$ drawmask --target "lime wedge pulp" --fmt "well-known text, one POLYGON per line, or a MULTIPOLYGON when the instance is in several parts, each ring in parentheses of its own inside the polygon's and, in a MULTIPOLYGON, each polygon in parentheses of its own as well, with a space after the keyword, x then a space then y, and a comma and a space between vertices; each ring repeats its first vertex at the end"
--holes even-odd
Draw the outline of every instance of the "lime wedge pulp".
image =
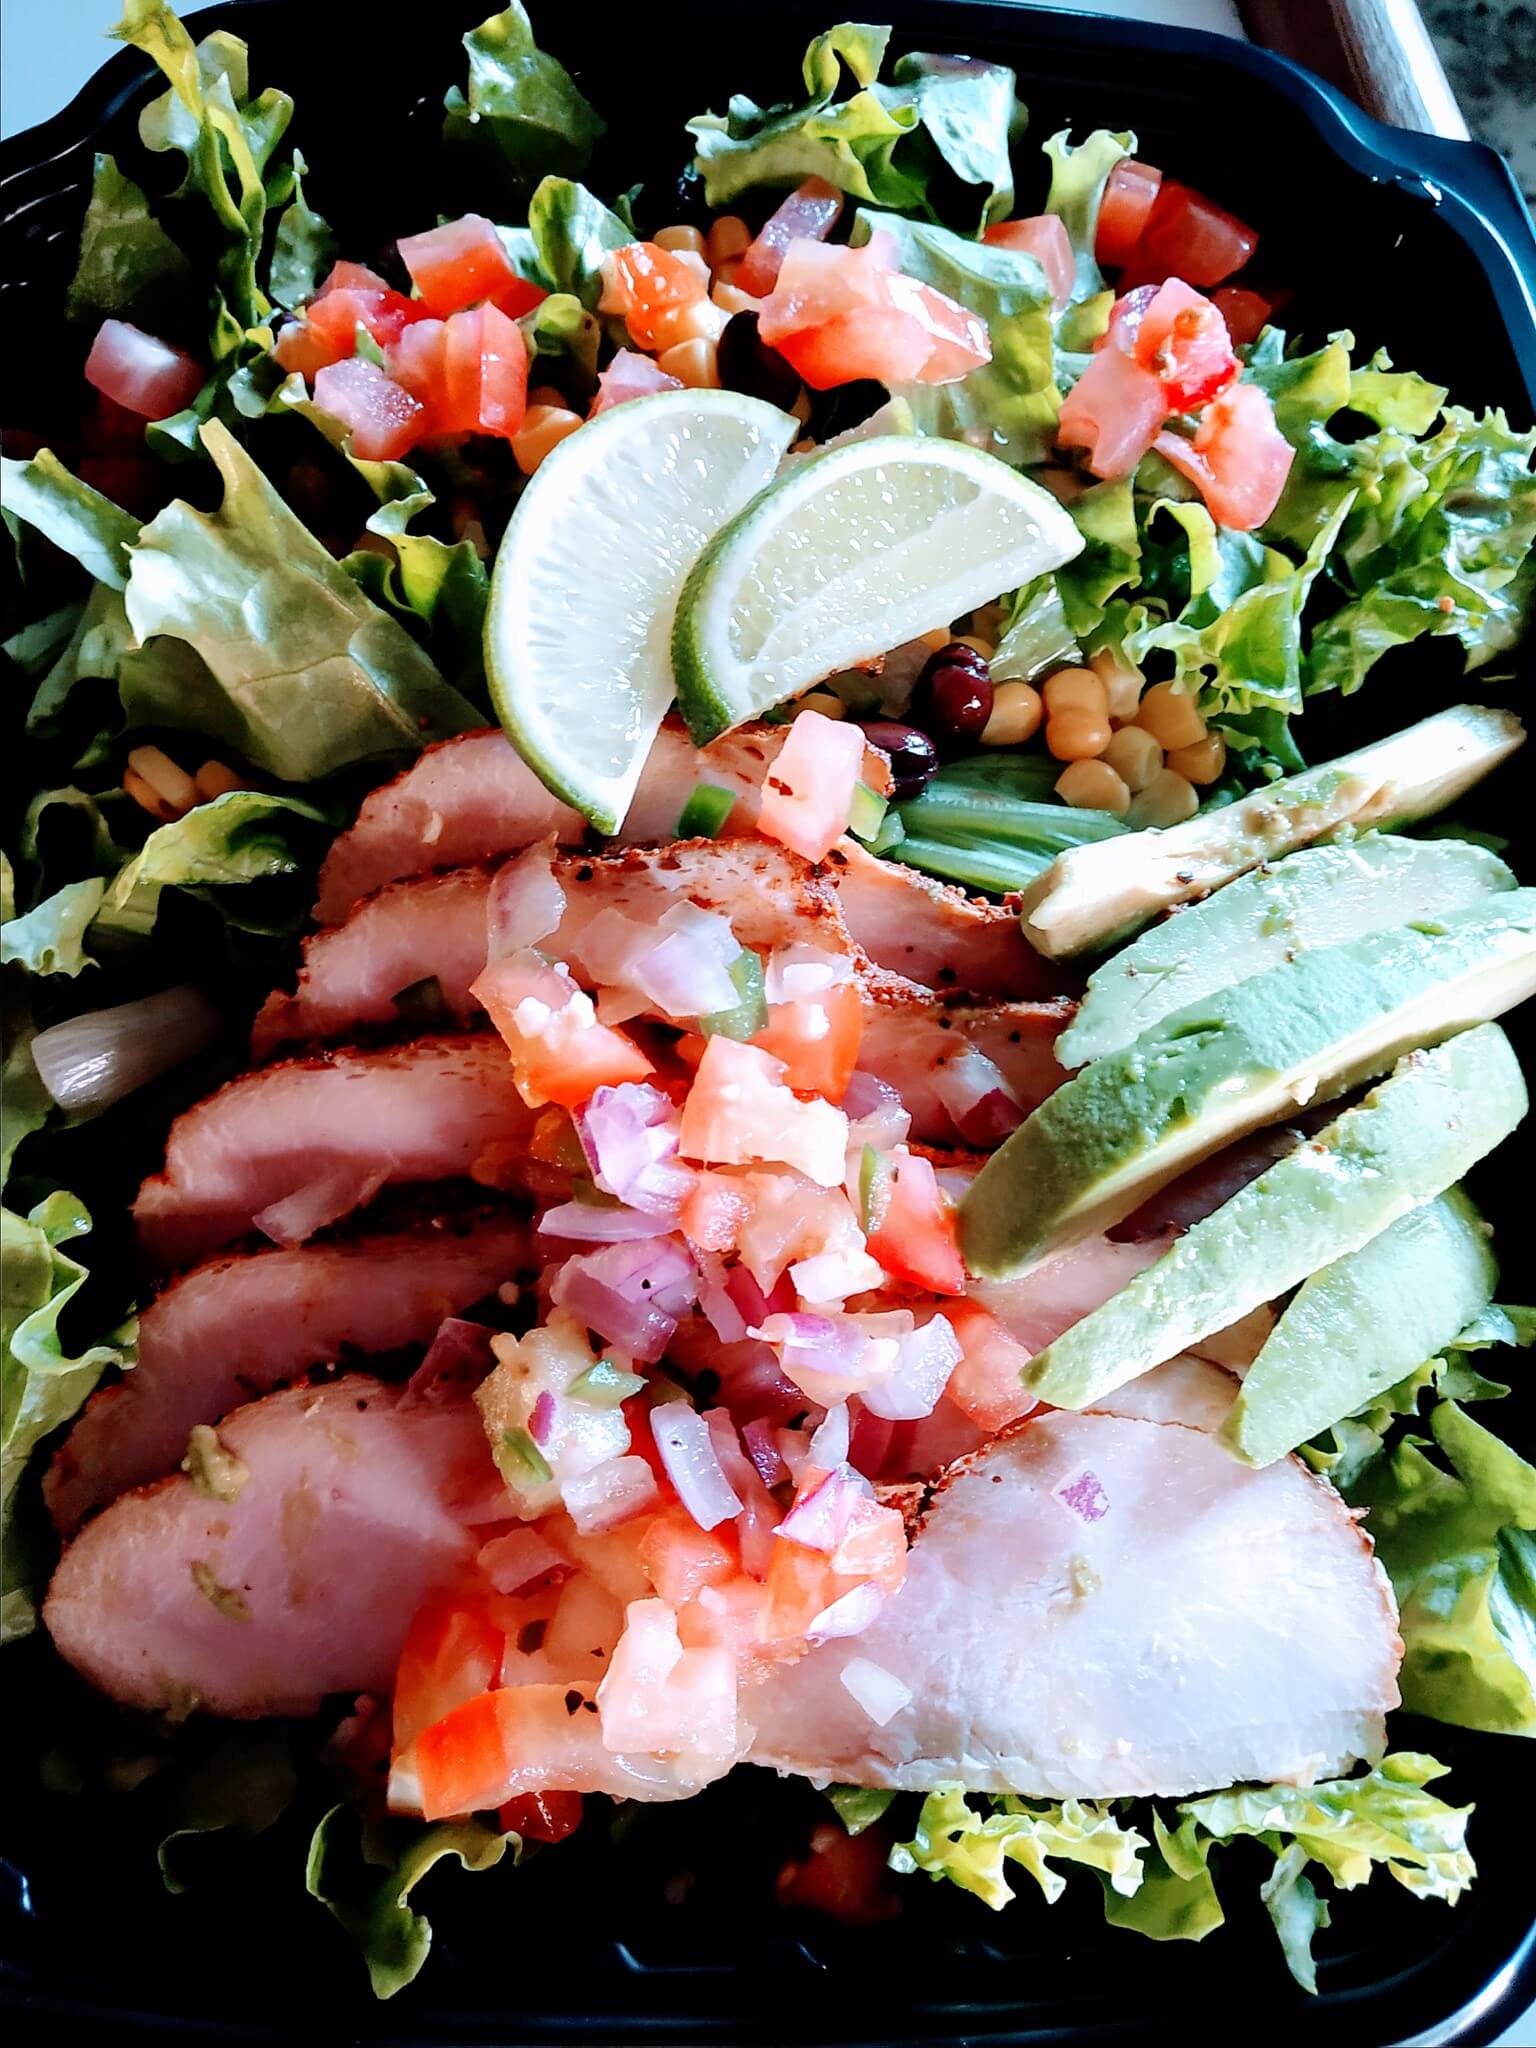
POLYGON ((699 744, 770 708, 828 674, 873 658, 1063 564, 1083 545, 1070 516, 1049 493, 996 458, 961 443, 917 436, 882 436, 829 449, 795 466, 729 522, 701 554, 677 605, 672 651, 679 706, 699 744))
POLYGON ((767 403, 729 390, 683 390, 620 404, 582 427, 551 452, 526 486, 497 555, 485 626, 485 656, 492 703, 513 745, 552 791, 608 834, 622 823, 652 739, 673 697, 669 644, 676 602, 689 569, 712 536, 770 481, 798 422, 767 403))

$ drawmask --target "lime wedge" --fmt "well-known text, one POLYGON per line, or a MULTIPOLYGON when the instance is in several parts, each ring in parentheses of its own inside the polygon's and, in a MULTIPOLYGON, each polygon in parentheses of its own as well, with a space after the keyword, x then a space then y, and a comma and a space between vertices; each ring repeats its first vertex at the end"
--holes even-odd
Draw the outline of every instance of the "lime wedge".
POLYGON ((1079 552, 1082 542, 1073 521, 1051 495, 992 456, 964 444, 915 436, 883 436, 830 449, 794 467, 722 529, 697 562, 678 602, 672 652, 679 705, 699 744, 797 694, 823 676, 871 659, 1061 565, 1079 552))
POLYGON ((733 392, 684 390, 618 405, 571 435, 542 463, 524 491, 497 556, 485 626, 485 656, 492 703, 510 739, 543 783, 605 833, 616 831, 624 817, 652 739, 673 697, 669 644, 676 602, 690 568, 713 535, 770 481, 798 423, 766 402, 733 392))

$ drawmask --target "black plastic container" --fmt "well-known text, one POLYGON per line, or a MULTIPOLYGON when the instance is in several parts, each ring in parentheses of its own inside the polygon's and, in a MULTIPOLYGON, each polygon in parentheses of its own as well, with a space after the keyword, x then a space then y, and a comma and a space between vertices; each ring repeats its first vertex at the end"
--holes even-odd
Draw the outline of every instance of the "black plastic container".
MULTIPOLYGON (((648 1810, 619 1844, 593 1829, 524 1870, 428 1879, 419 1896, 436 1925, 436 1952, 413 1988, 377 2007, 344 1937, 302 1890, 303 1837, 283 1824, 184 1897, 163 1894, 145 1840, 121 1833, 112 1810, 12 1789, 5 1828, 10 1890, 0 1915, 0 1981, 14 2041, 88 2026, 94 2039, 416 2044, 546 2042, 1148 2042, 1199 2037, 1353 2048, 1490 2041, 1536 1994, 1530 1844, 1532 1746, 1396 1718, 1395 1746, 1430 1749, 1454 1769, 1445 1791, 1480 1804, 1470 1835, 1482 1876, 1456 1911, 1411 1900, 1385 1876, 1336 1904, 1312 2000, 1291 1983, 1255 1893, 1264 1860, 1233 1851, 1223 1877, 1229 1924, 1200 1947, 1155 1944, 1105 1928, 1091 1880, 1077 1880, 1054 1909, 1030 1896, 999 1917, 949 1888, 908 1881, 902 1919, 862 1931, 779 1911, 770 1898, 775 1851, 826 1811, 814 1794, 744 1771, 680 1810, 648 1810)), ((1145 156, 1210 189, 1263 230, 1265 274, 1296 287, 1287 323, 1317 337, 1343 325, 1477 405, 1503 404, 1518 423, 1536 412, 1536 241, 1506 167, 1488 150, 1384 129, 1316 79, 1262 52, 1192 32, 950 0, 880 7, 900 45, 985 54, 1015 65, 1038 141, 1062 125, 1135 127, 1145 156)), ((191 16, 193 34, 231 26, 251 42, 253 80, 292 91, 314 199, 356 255, 431 222, 444 195, 437 151, 442 91, 463 72, 457 39, 483 6, 411 11, 250 0, 191 16)), ((745 16, 686 0, 644 13, 578 1, 536 8, 542 40, 570 65, 613 125, 591 180, 609 191, 645 178, 659 208, 685 158, 683 118, 739 89, 769 100, 793 91, 801 47, 833 10, 778 4, 741 35, 745 16)), ((4 144, 0 261, 12 417, 29 426, 78 398, 79 351, 58 318, 97 147, 131 158, 149 67, 121 53, 55 121, 4 144)), ((1309 752, 1405 722, 1447 695, 1446 670, 1434 663, 1392 690, 1308 712, 1309 752)), ((1530 1291, 1530 1146, 1509 1145, 1478 1188, 1502 1228, 1508 1290, 1530 1291)), ((1528 766, 1519 761, 1480 799, 1475 815, 1523 842, 1524 873, 1532 875, 1528 766)), ((1527 1387, 1491 1418, 1503 1434, 1530 1443, 1536 1399, 1527 1387)), ((42 1668, 42 1645, 6 1653, 13 1699, 42 1668)))

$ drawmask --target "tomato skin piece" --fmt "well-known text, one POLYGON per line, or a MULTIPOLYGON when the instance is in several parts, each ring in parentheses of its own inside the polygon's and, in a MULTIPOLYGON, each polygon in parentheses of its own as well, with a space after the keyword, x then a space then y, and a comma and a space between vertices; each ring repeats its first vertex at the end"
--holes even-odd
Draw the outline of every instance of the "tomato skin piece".
POLYGON ((789 243, 807 239, 824 243, 843 212, 844 195, 820 177, 810 177, 779 205, 741 258, 734 281, 736 288, 754 297, 764 298, 774 290, 789 243))
POLYGON ((893 1281, 952 1297, 965 1293, 966 1275, 958 1243, 956 1210, 938 1185, 933 1164, 922 1156, 897 1154, 889 1160, 889 1173, 883 1176, 878 1217, 867 1234, 867 1249, 893 1281))
POLYGON ((393 1738, 396 1749, 407 1747, 422 1732, 466 1701, 494 1687, 506 1647, 505 1632, 492 1621, 486 1602, 451 1594, 429 1601, 413 1618, 398 1663, 393 1700, 393 1738))
POLYGON ((88 384, 117 405, 143 419, 157 420, 169 417, 191 404, 204 380, 204 369, 191 355, 125 321, 110 318, 103 321, 86 360, 84 372, 88 384))
POLYGON ((749 1041, 784 1062, 786 1083, 797 1092, 818 1094, 835 1103, 841 1100, 857 1063, 865 1022, 863 998, 857 982, 851 980, 835 986, 818 997, 769 1006, 767 1024, 749 1041))
POLYGON ((1058 216, 1048 214, 996 223, 986 229, 982 238, 984 244, 1016 250, 1034 257, 1041 265, 1052 291, 1053 305, 1059 310, 1069 302, 1075 285, 1075 260, 1070 239, 1064 223, 1058 216))
POLYGON ((1127 263, 1142 233, 1164 177, 1158 167, 1125 157, 1114 166, 1107 179, 1101 202, 1095 241, 1095 256, 1100 265, 1113 268, 1127 263))
POLYGON ((1062 405, 1056 436, 1061 446, 1086 448, 1088 469, 1102 480, 1130 475, 1154 443, 1168 413, 1167 397, 1161 381, 1118 347, 1108 346, 1096 353, 1062 405))
POLYGON ((579 1827, 583 1814, 583 1796, 578 1792, 547 1790, 518 1796, 502 1805, 498 1812, 498 1825, 503 1833, 516 1833, 524 1840, 552 1844, 565 1839, 579 1827))
POLYGON ((1241 367, 1232 347, 1223 316, 1211 301, 1175 277, 1158 288, 1137 321, 1132 351, 1137 362, 1163 382, 1169 414, 1190 412, 1209 402, 1236 379, 1241 367))
POLYGON ((1279 431, 1269 396, 1254 384, 1236 383, 1205 407, 1192 442, 1172 433, 1160 433, 1155 444, 1159 453, 1198 486, 1209 511, 1218 523, 1237 531, 1250 531, 1272 516, 1294 461, 1294 450, 1279 431))
POLYGON ((369 360, 353 357, 321 368, 313 378, 316 402, 349 426, 352 452, 359 458, 372 461, 400 460, 428 431, 428 415, 424 405, 369 360))
POLYGON ((389 292, 390 288, 386 279, 367 266, 343 259, 337 261, 313 296, 312 304, 337 290, 389 292))
POLYGON ((683 388, 680 380, 662 371, 652 358, 636 351, 621 348, 600 376, 588 417, 595 418, 612 407, 664 391, 683 388))
POLYGON ((518 274, 492 221, 473 213, 397 242, 398 251, 417 288, 421 304, 430 315, 443 317, 486 300, 513 319, 528 311, 548 296, 547 291, 518 274))
POLYGON ((1249 261, 1258 245, 1258 233, 1198 190, 1164 178, 1139 239, 1126 264, 1124 284, 1161 282, 1175 276, 1203 289, 1221 284, 1249 261))
POLYGON ((1247 287, 1227 286, 1215 291, 1211 298, 1226 323, 1233 346, 1243 346, 1255 341, 1272 317, 1273 308, 1269 299, 1247 287))

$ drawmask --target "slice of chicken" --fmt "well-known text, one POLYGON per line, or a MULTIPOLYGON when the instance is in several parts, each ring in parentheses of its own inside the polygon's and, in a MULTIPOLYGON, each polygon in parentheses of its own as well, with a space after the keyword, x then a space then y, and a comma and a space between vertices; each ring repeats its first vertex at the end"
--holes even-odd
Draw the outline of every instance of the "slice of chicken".
POLYGON ((858 1066, 896 1089, 912 1119, 912 1136, 927 1143, 960 1144, 965 1140, 944 1102, 941 1083, 944 1068, 969 1049, 980 1052, 996 1066, 1025 1115, 1036 1107, 1066 1078, 1053 1055, 1053 1042, 1072 1012, 1067 1001, 995 1003, 972 997, 936 994, 917 987, 898 976, 875 971, 864 977, 870 1001, 858 1066))
MULTIPOLYGON (((434 978, 450 1011, 463 1021, 477 1012, 469 989, 486 964, 490 869, 476 868, 393 883, 357 906, 342 924, 322 929, 304 942, 303 964, 294 993, 269 996, 253 1027, 252 1056, 262 1058, 283 1043, 343 1035, 362 1025, 399 1022, 397 996, 434 978)), ((762 952, 799 942, 850 958, 853 952, 830 877, 777 845, 755 838, 683 842, 655 850, 634 848, 607 856, 553 855, 552 867, 567 904, 558 928, 538 941, 539 951, 570 964, 590 987, 582 950, 583 933, 608 908, 651 926, 681 899, 727 918, 740 944, 762 952)))
POLYGON ((474 1175, 477 1162, 523 1145, 533 1120, 512 1083, 510 1064, 501 1040, 488 1035, 428 1037, 378 1051, 339 1050, 333 1054, 289 1061, 240 1077, 175 1120, 168 1137, 164 1171, 143 1183, 134 1206, 141 1247, 159 1267, 190 1263, 245 1235, 269 1206, 309 1189, 329 1187, 336 1220, 384 1186, 474 1175))
POLYGON ((313 1713, 327 1694, 388 1690, 407 1628, 420 1603, 470 1565, 480 1542, 470 1520, 494 1472, 478 1412, 470 1402, 412 1404, 401 1390, 353 1376, 320 1389, 292 1388, 240 1409, 221 1423, 220 1443, 238 1462, 227 1499, 212 1497, 180 1474, 121 1497, 85 1527, 62 1555, 44 1606, 44 1620, 60 1653, 95 1686, 132 1707, 183 1712, 193 1706, 236 1718, 313 1713))
POLYGON ((1402 1651, 1390 1589, 1366 1538, 1335 1491, 1290 1458, 1256 1473, 1240 1466, 1206 1433, 1178 1422, 1047 1411, 952 1470, 929 1509, 912 1548, 906 1581, 863 1635, 820 1645, 797 1663, 777 1668, 743 1704, 756 1729, 750 1760, 815 1781, 919 1790, 956 1779, 973 1789, 1049 1797, 1179 1796, 1247 1780, 1308 1782, 1380 1753, 1402 1651), (874 1724, 841 1681, 856 1657, 898 1675, 913 1697, 882 1729, 874 1724))
POLYGON ((1057 965, 1047 962, 1025 942, 1016 913, 1008 907, 968 896, 960 889, 899 863, 875 858, 850 838, 844 838, 828 857, 850 932, 871 961, 922 986, 939 991, 958 990, 1006 1000, 1053 997, 1073 985, 1057 965))
POLYGON ((471 1308, 529 1265, 530 1235, 526 1220, 506 1212, 423 1220, 416 1228, 332 1243, 218 1258, 169 1283, 139 1316, 138 1363, 121 1381, 94 1394, 44 1476, 44 1495, 56 1529, 68 1536, 103 1503, 176 1469, 194 1425, 209 1423, 315 1366, 427 1344, 444 1318, 471 1308))
MULTIPOLYGON (((390 881, 435 870, 484 861, 521 849, 552 833, 561 845, 582 846, 586 821, 548 792, 498 729, 460 736, 426 750, 409 769, 365 798, 355 824, 336 839, 321 869, 315 917, 323 924, 339 923, 358 901, 390 881)), ((702 782, 731 792, 737 801, 726 825, 730 833, 749 833, 756 821, 762 782, 787 728, 748 724, 700 750, 679 724, 669 721, 658 733, 618 839, 626 845, 671 840, 688 797, 702 782)), ((889 788, 889 757, 866 747, 864 779, 881 794, 889 788)))

